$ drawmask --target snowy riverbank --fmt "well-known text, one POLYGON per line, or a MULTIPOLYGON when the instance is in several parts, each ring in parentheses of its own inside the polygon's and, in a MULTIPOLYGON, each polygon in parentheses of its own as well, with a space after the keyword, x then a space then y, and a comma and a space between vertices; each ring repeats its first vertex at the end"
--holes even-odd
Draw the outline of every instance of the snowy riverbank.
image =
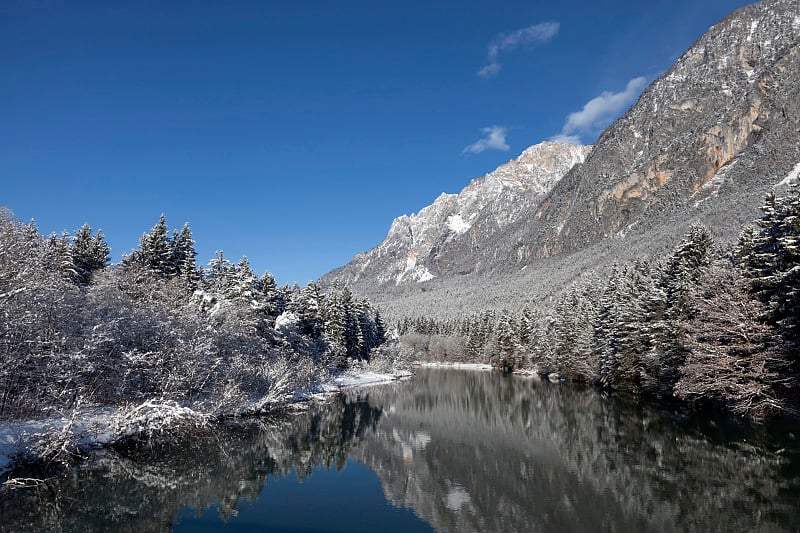
POLYGON ((212 416, 169 401, 149 400, 141 404, 124 407, 79 407, 70 412, 36 419, 0 421, 0 476, 5 475, 17 462, 35 460, 67 462, 79 458, 92 450, 110 446, 135 436, 157 437, 175 431, 179 434, 189 429, 209 428, 215 422, 243 416, 252 416, 285 408, 300 408, 309 401, 323 401, 347 389, 384 384, 412 378, 413 372, 406 370, 397 370, 389 372, 354 371, 350 370, 333 375, 331 381, 313 385, 307 389, 287 394, 281 402, 271 404, 268 409, 263 408, 241 413, 223 413, 212 416))

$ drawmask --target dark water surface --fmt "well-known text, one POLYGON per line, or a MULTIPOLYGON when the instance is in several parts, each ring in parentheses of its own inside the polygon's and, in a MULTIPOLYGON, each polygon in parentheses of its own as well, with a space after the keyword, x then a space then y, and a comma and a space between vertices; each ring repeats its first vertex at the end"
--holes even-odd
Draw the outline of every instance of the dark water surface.
POLYGON ((295 532, 350 531, 477 531, 800 531, 800 430, 796 423, 786 427, 748 429, 728 419, 638 405, 625 398, 606 397, 591 389, 558 385, 493 373, 439 369, 419 371, 412 381, 362 390, 299 414, 223 428, 210 437, 190 441, 181 446, 105 453, 38 488, 0 491, 0 529, 4 531, 290 531, 295 532))

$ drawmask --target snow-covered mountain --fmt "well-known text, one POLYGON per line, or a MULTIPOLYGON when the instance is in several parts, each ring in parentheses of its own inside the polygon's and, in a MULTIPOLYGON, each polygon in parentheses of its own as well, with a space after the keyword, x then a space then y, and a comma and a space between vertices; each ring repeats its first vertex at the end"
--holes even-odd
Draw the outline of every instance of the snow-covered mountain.
POLYGON ((437 277, 470 272, 479 268, 479 263, 456 260, 471 255, 497 233, 517 222, 526 210, 536 205, 571 168, 584 161, 591 147, 549 142, 545 142, 528 148, 519 156, 486 175, 475 179, 458 194, 442 194, 431 204, 416 214, 400 216, 394 220, 384 241, 374 249, 356 256, 350 264, 326 276, 351 284, 361 281, 379 285, 396 285, 425 282, 437 277))
POLYGON ((546 143, 527 149, 520 158, 479 179, 455 196, 444 195, 415 216, 397 218, 383 244, 323 277, 323 282, 339 278, 380 305, 391 316, 422 313, 441 316, 490 307, 519 307, 531 301, 546 301, 588 270, 603 270, 618 261, 663 254, 673 247, 693 223, 705 224, 720 241, 731 241, 758 216, 767 194, 796 180, 800 156, 800 0, 764 0, 735 11, 715 25, 644 91, 635 105, 602 133, 592 149, 546 143))

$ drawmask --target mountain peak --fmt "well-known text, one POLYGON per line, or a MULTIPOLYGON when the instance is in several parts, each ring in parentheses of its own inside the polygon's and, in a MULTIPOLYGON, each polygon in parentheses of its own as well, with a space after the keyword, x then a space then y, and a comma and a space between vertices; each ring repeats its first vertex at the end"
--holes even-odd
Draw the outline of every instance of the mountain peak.
POLYGON ((339 279, 348 283, 369 279, 371 283, 395 285, 424 282, 442 275, 456 274, 474 270, 478 265, 463 265, 454 259, 475 248, 478 244, 514 222, 541 199, 570 168, 584 161, 592 147, 552 142, 547 141, 530 147, 518 156, 489 173, 473 180, 458 194, 443 193, 430 205, 423 208, 416 214, 400 216, 394 220, 385 240, 373 250, 356 256, 350 264, 325 276, 330 279, 339 279))

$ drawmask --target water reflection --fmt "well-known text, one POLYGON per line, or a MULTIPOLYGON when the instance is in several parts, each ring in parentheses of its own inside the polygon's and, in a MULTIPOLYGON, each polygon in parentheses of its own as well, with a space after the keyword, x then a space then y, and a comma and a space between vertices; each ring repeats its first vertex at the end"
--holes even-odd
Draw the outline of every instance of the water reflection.
MULTIPOLYGON (((482 372, 423 370, 410 382, 356 392, 306 413, 227 428, 214 436, 187 443, 181 448, 136 450, 125 453, 108 453, 37 489, 0 492, 0 530, 169 530, 178 517, 215 507, 229 529, 237 529, 237 513, 246 501, 258 506, 265 487, 286 476, 308 477, 320 465, 337 469, 354 460, 365 464, 377 475, 387 500, 396 507, 410 509, 438 531, 667 531, 795 531, 800 529, 800 445, 790 429, 782 432, 746 431, 725 420, 696 417, 661 409, 645 408, 617 398, 604 398, 595 391, 482 372)), ((315 498, 310 489, 298 498, 315 498)))
POLYGON ((227 521, 236 515, 241 502, 254 502, 271 478, 281 478, 291 474, 301 480, 310 474, 316 465, 339 469, 344 465, 349 448, 375 425, 381 414, 380 409, 363 402, 353 402, 342 399, 298 415, 249 422, 224 428, 214 435, 195 439, 179 447, 154 447, 113 452, 109 451, 75 469, 66 476, 53 479, 43 486, 33 489, 6 489, 0 493, 0 531, 170 531, 180 509, 188 507, 199 511, 211 507, 218 508, 220 521, 227 521))
POLYGON ((720 420, 701 427, 701 419, 657 409, 642 408, 624 400, 603 398, 597 391, 490 374, 432 371, 419 374, 410 385, 371 391, 367 402, 384 410, 384 419, 352 455, 369 465, 381 478, 387 498, 398 505, 411 506, 439 531, 656 531, 675 530, 712 531, 797 530, 800 525, 800 478, 797 440, 785 432, 781 435, 743 433, 743 429, 720 420))

